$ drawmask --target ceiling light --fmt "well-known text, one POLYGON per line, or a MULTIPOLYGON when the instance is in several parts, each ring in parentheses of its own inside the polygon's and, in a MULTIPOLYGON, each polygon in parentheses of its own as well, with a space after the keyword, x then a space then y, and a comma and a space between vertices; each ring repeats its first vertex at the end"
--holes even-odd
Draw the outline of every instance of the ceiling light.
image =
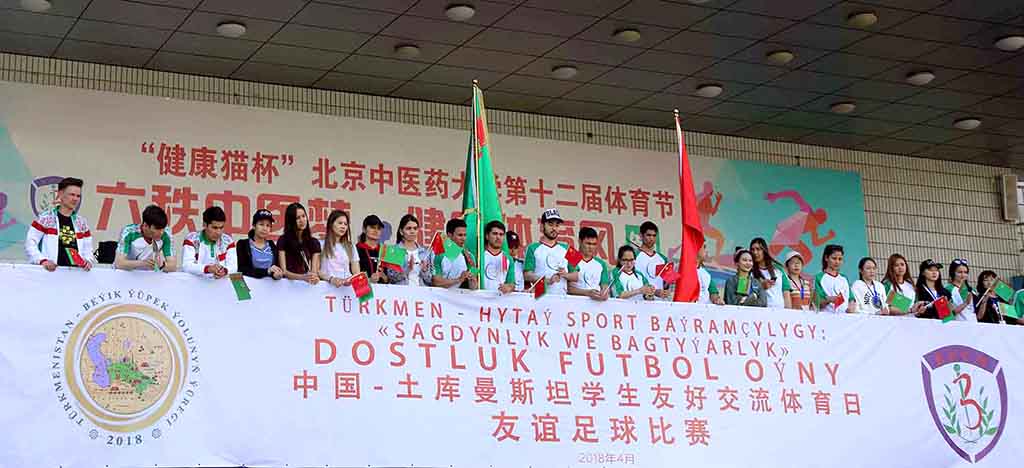
POLYGON ((630 43, 638 41, 642 37, 639 31, 635 29, 629 28, 616 30, 613 34, 612 37, 618 41, 630 43))
POLYGON ((465 4, 451 4, 446 8, 445 13, 450 20, 457 21, 466 21, 472 18, 475 14, 475 9, 473 6, 465 4))
POLYGON ((420 50, 418 46, 410 44, 400 44, 394 47, 394 53, 398 56, 404 58, 414 58, 420 56, 420 50))
POLYGON ((48 0, 21 0, 20 5, 25 9, 37 13, 44 12, 48 10, 52 7, 52 3, 48 0))
POLYGON ((853 102, 840 102, 834 103, 831 107, 831 111, 835 113, 842 114, 848 114, 852 112, 856 109, 856 104, 853 102))
POLYGON ((216 30, 221 36, 232 38, 238 38, 245 34, 246 30, 246 26, 244 24, 237 22, 224 22, 217 25, 216 30))
POLYGON ((554 66, 551 71, 551 76, 558 79, 568 79, 574 77, 578 71, 576 67, 569 65, 554 66))
POLYGON ((848 16, 847 21, 847 25, 858 28, 867 28, 877 23, 879 17, 873 12, 857 12, 848 16))
POLYGON ((1013 52, 1020 50, 1024 45, 1024 36, 1016 35, 999 38, 995 43, 995 46, 999 49, 1004 51, 1013 52))
POLYGON ((907 82, 913 85, 921 86, 926 85, 934 80, 935 76, 933 72, 929 71, 918 71, 909 73, 906 77, 907 82))
POLYGON ((781 65, 784 65, 792 61, 796 57, 791 51, 787 50, 777 50, 770 52, 765 56, 771 61, 781 65))
POLYGON ((972 117, 962 118, 954 121, 953 126, 958 129, 963 130, 974 130, 978 128, 982 123, 980 119, 972 117))
POLYGON ((706 98, 713 98, 718 96, 722 93, 724 88, 719 84, 704 84, 697 87, 695 91, 695 95, 706 98))

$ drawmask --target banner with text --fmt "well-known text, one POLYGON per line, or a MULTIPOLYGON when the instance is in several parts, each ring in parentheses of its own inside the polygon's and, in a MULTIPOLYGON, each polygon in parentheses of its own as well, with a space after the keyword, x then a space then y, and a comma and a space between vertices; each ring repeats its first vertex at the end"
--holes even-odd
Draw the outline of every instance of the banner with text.
MULTIPOLYGON (((201 214, 206 206, 222 205, 228 214, 226 233, 238 237, 248 232, 253 211, 267 207, 276 216, 275 234, 283 227, 283 210, 290 202, 304 203, 315 233, 323 234, 330 209, 350 210, 357 230, 364 216, 377 213, 385 222, 384 240, 394 240, 398 218, 411 212, 421 221, 420 243, 428 242, 461 207, 468 131, 268 109, 0 82, 0 202, 0 260, 23 261, 23 237, 35 214, 52 206, 56 185, 63 176, 76 176, 86 180, 81 210, 98 240, 115 240, 125 224, 139 221, 141 210, 151 203, 166 208, 177 247, 188 232, 202 227, 201 214)), ((680 237, 677 154, 502 135, 494 131, 492 154, 497 186, 507 225, 529 243, 539 238, 539 215, 546 208, 559 208, 565 220, 561 241, 574 245, 577 229, 588 225, 599 232, 599 256, 609 261, 619 246, 638 239, 637 227, 647 219, 661 225, 661 248, 667 256, 676 258, 680 237)), ((764 237, 777 257, 790 249, 800 251, 809 265, 817 265, 826 243, 842 243, 850 259, 846 273, 855 277, 856 259, 867 255, 863 194, 857 173, 708 158, 692 151, 698 205, 718 283, 731 273, 733 246, 747 245, 752 237, 764 237)))
POLYGON ((1024 456, 1024 427, 1015 420, 1023 403, 1022 328, 865 316, 836 316, 790 311, 611 300, 601 303, 582 298, 448 291, 443 289, 377 286, 373 299, 360 305, 349 288, 250 279, 252 301, 238 302, 230 282, 186 275, 105 270, 44 272, 39 266, 0 266, 0 283, 7 286, 0 324, 0 425, 8 429, 0 440, 0 466, 398 466, 505 467, 850 466, 1011 466, 1024 456))

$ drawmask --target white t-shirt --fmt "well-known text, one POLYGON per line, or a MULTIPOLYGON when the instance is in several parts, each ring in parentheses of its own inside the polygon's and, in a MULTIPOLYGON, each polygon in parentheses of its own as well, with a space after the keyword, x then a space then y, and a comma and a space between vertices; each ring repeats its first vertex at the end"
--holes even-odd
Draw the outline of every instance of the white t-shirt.
POLYGON ((497 254, 492 254, 489 250, 485 250, 483 281, 482 289, 486 290, 497 291, 502 284, 514 284, 515 280, 514 275, 514 268, 510 268, 512 261, 504 252, 499 250, 497 254))
MULTIPOLYGON (((464 272, 468 271, 465 255, 461 253, 451 261, 443 255, 436 255, 434 261, 434 274, 449 279, 453 279, 457 278, 464 272)), ((462 283, 457 283, 450 286, 448 289, 458 289, 462 283)))
MULTIPOLYGON (((612 297, 619 297, 624 293, 638 289, 649 284, 646 277, 635 270, 631 273, 627 273, 617 269, 612 272, 612 297)), ((637 294, 625 300, 633 302, 643 302, 645 299, 642 294, 637 294)))
POLYGON ((588 261, 582 259, 577 266, 569 268, 570 272, 579 271, 579 280, 569 284, 575 288, 584 290, 601 291, 611 283, 611 270, 609 265, 602 259, 595 257, 588 261))
MULTIPOLYGON (((772 287, 764 291, 766 295, 767 302, 766 306, 772 308, 785 308, 784 296, 791 288, 788 276, 781 269, 775 269, 776 278, 772 287)), ((771 272, 766 269, 760 269, 761 277, 771 279, 771 272)))
POLYGON ((352 276, 351 265, 351 258, 348 251, 344 245, 340 243, 336 243, 333 247, 333 257, 328 258, 325 254, 321 256, 321 269, 328 277, 332 276, 343 280, 352 276))
MULTIPOLYGON (((568 271, 568 262, 565 257, 568 247, 565 243, 546 244, 542 242, 534 242, 527 247, 525 257, 524 272, 532 272, 541 277, 550 277, 561 269, 568 271)), ((563 277, 557 282, 546 286, 546 294, 565 295, 567 292, 567 282, 563 277)))
POLYGON ((648 254, 637 248, 636 257, 635 270, 645 276, 651 286, 658 290, 665 289, 664 281, 661 277, 657 275, 658 269, 661 265, 668 263, 667 257, 656 251, 652 254, 648 254))
POLYGON ((525 284, 523 272, 524 263, 522 261, 514 260, 514 265, 515 285, 516 291, 523 291, 525 288, 525 284))
POLYGON ((710 304, 711 302, 710 296, 711 292, 709 288, 713 286, 711 274, 703 267, 698 267, 697 272, 700 288, 697 304, 710 304))
POLYGON ((406 259, 407 265, 411 262, 411 267, 407 272, 407 277, 408 285, 413 286, 422 286, 421 273, 423 266, 420 258, 418 249, 414 248, 415 249, 408 249, 406 259))
POLYGON ((888 311, 888 305, 886 302, 886 296, 885 289, 881 282, 874 280, 871 284, 859 279, 851 286, 851 291, 857 304, 857 313, 869 314, 873 314, 877 315, 888 311))
POLYGON ((946 288, 951 293, 952 301, 952 305, 951 309, 958 307, 966 301, 968 305, 955 317, 957 321, 977 322, 977 317, 973 303, 969 294, 972 290, 967 286, 965 285, 960 288, 958 288, 952 284, 947 284, 946 288))
POLYGON ((847 313, 850 301, 855 299, 851 293, 850 284, 847 278, 842 273, 834 275, 823 271, 816 275, 815 279, 816 283, 816 293, 821 300, 828 296, 840 296, 844 299, 837 307, 834 302, 825 304, 820 307, 820 312, 833 313, 847 313))

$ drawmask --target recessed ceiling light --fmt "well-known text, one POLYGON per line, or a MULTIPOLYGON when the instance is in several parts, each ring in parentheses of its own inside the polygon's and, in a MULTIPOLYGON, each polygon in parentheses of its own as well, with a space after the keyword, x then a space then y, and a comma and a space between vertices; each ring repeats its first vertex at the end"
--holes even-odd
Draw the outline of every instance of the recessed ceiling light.
POLYGON ((718 96, 722 93, 724 88, 719 84, 702 84, 696 88, 695 95, 706 98, 713 98, 718 96))
POLYGON ((847 21, 847 25, 858 28, 867 28, 877 23, 879 17, 873 12, 856 12, 848 16, 847 21))
POLYGON ((446 8, 445 13, 448 18, 454 21, 466 21, 472 18, 475 14, 475 9, 473 6, 466 4, 451 4, 446 8))
POLYGON ((773 62, 782 65, 786 64, 792 61, 796 57, 791 51, 787 50, 777 50, 767 53, 766 57, 773 62))
POLYGON ((982 123, 980 119, 972 117, 956 119, 953 124, 954 127, 961 130, 974 130, 978 128, 982 123))
POLYGON ((842 114, 848 114, 852 112, 856 109, 856 104, 853 102, 836 102, 831 107, 831 111, 835 113, 842 114))
POLYGON ((48 0, 21 0, 20 4, 23 8, 32 12, 44 12, 48 10, 52 7, 52 3, 48 0))
POLYGON ((394 47, 394 53, 398 56, 404 58, 414 58, 420 56, 420 50, 418 46, 410 44, 400 44, 394 47))
POLYGON ((631 28, 625 28, 617 30, 613 33, 612 37, 618 41, 630 43, 638 41, 642 37, 639 31, 635 29, 631 28))
POLYGON ((224 22, 217 25, 216 30, 221 36, 232 38, 238 38, 245 34, 246 30, 246 26, 244 24, 237 22, 224 22))
POLYGON ((917 71, 909 73, 906 77, 907 82, 913 85, 922 86, 927 84, 934 80, 935 76, 933 72, 925 70, 921 71, 917 71))
POLYGON ((999 38, 995 43, 995 46, 999 49, 1004 51, 1013 52, 1020 50, 1024 45, 1024 36, 1016 35, 999 38))
POLYGON ((558 79, 568 79, 574 77, 578 71, 576 67, 569 65, 554 66, 551 71, 551 76, 558 79))

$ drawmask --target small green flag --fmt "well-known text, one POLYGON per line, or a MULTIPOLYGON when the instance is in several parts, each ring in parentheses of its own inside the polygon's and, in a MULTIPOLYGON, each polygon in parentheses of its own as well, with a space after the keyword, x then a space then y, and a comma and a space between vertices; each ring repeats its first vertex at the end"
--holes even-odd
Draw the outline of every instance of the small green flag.
POLYGON ((1004 303, 999 303, 1000 312, 1003 316, 1018 319, 1022 317, 1020 308, 1013 305, 1008 304, 1004 303))
POLYGON ((380 257, 381 262, 394 269, 403 270, 406 262, 407 254, 407 250, 397 245, 383 245, 380 257))
POLYGON ((444 244, 444 250, 445 248, 444 257, 449 260, 453 260, 463 253, 463 248, 450 239, 445 239, 444 244))
POLYGON ((744 295, 748 295, 749 285, 749 276, 739 276, 738 274, 737 279, 738 279, 736 291, 739 294, 744 295))
POLYGON ((229 277, 234 290, 239 301, 251 300, 251 292, 245 281, 244 276, 240 273, 232 273, 229 277))
POLYGON ((963 301, 967 301, 971 293, 970 288, 965 285, 965 286, 961 287, 960 289, 960 293, 963 301))
POLYGON ((909 298, 900 293, 896 292, 892 297, 890 303, 891 308, 899 311, 905 313, 907 313, 912 305, 913 305, 913 301, 909 298))
POLYGON ((1000 281, 994 286, 994 291, 996 295, 1005 301, 1010 302, 1014 293, 1013 289, 1005 283, 1000 281))

